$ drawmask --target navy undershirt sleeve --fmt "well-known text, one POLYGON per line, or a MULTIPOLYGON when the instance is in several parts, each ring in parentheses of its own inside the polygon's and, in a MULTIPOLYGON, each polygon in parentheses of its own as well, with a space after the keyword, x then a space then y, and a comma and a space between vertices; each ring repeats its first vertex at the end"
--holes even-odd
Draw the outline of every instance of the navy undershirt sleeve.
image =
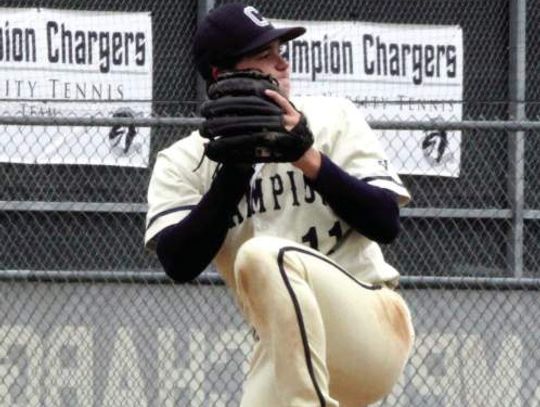
POLYGON ((175 281, 184 282, 194 279, 207 267, 217 253, 223 242, 229 227, 229 223, 238 203, 247 190, 253 171, 252 167, 223 166, 216 176, 210 188, 197 205, 183 220, 176 224, 168 227, 159 232, 156 238, 156 253, 166 273, 175 281))
POLYGON ((322 196, 337 215, 355 230, 370 239, 379 243, 390 243, 396 238, 400 230, 399 213, 399 208, 396 194, 389 190, 371 185, 366 182, 352 176, 339 167, 326 156, 321 153, 322 159, 320 171, 316 179, 309 182, 318 193, 322 196))

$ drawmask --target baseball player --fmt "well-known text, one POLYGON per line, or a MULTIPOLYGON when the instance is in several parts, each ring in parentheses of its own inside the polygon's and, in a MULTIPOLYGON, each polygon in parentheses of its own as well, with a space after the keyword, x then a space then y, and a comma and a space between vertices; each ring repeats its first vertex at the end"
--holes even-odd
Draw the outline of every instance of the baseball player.
POLYGON ((200 24, 194 39, 194 55, 198 71, 208 83, 208 100, 200 110, 205 120, 201 128, 158 154, 149 186, 145 244, 155 252, 168 275, 179 282, 196 278, 212 260, 257 335, 240 407, 363 407, 387 396, 398 379, 410 354, 414 335, 408 307, 395 289, 400 274, 384 260, 379 244, 393 241, 399 230, 399 206, 409 201, 409 194, 390 165, 375 136, 353 104, 342 98, 308 97, 290 99, 289 65, 280 52, 280 45, 305 33, 304 27, 275 28, 254 7, 231 3, 212 10, 200 24))

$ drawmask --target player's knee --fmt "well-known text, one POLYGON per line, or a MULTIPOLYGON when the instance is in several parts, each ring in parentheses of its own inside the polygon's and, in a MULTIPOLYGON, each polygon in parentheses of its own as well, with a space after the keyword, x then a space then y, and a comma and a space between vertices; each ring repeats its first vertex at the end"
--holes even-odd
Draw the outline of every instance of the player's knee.
POLYGON ((272 238, 262 237, 255 237, 242 244, 237 253, 234 264, 234 272, 237 288, 246 295, 249 293, 254 294, 253 291, 257 291, 266 286, 265 280, 271 277, 273 250, 274 245, 272 238))
POLYGON ((255 237, 242 244, 237 253, 234 265, 234 271, 236 278, 247 279, 255 279, 274 278, 273 274, 277 270, 281 251, 291 243, 287 240, 274 237, 263 236, 265 237, 255 237))
POLYGON ((403 352, 408 357, 414 342, 415 334, 410 312, 408 306, 402 297, 394 291, 388 291, 388 295, 385 300, 384 313, 392 331, 396 337, 398 343, 402 344, 403 352))
POLYGON ((262 263, 266 260, 276 257, 279 250, 279 246, 275 238, 269 237, 255 237, 243 243, 239 249, 235 260, 234 269, 239 271, 247 269, 251 269, 262 263))

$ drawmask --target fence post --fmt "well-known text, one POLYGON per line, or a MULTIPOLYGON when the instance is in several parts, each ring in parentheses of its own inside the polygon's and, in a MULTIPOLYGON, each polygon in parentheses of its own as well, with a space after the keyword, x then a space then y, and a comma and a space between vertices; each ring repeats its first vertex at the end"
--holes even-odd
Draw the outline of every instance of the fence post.
MULTIPOLYGON (((509 246, 507 252, 508 263, 513 276, 518 278, 523 276, 523 250, 524 241, 523 237, 524 219, 524 150, 525 146, 524 131, 508 132, 509 142, 509 172, 508 187, 512 216, 512 222, 509 239, 509 246)), ((509 112, 510 120, 518 121, 526 120, 525 102, 526 72, 526 0, 511 0, 510 7, 509 48, 510 52, 509 69, 509 112)))
MULTIPOLYGON (((198 0, 197 17, 198 24, 204 17, 214 6, 215 0, 198 0)), ((200 102, 204 101, 206 94, 206 84, 204 80, 197 73, 197 101, 200 102)))

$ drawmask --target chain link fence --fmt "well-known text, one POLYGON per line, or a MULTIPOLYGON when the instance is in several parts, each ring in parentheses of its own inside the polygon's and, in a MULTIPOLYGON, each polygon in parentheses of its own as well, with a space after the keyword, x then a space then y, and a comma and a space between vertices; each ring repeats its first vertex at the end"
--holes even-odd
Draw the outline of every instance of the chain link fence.
MULTIPOLYGON (((8 94, 6 81, 0 79, 0 157, 0 177, 4 180, 0 195, 0 294, 3 316, 0 326, 0 406, 136 406, 237 407, 253 338, 221 281, 210 267, 197 281, 179 286, 167 279, 154 256, 143 249, 146 189, 156 153, 195 129, 202 89, 192 65, 190 43, 200 11, 210 8, 212 2, 182 1, 69 0, 3 1, 1 7, 82 11, 151 12, 153 61, 150 98, 121 102, 134 113, 128 116, 116 115, 119 106, 108 100, 66 104, 65 100, 40 100, 8 94), (144 163, 125 153, 135 146, 146 153, 144 163), (75 140, 70 148, 61 148, 66 136, 75 140), (125 161, 115 166, 114 158, 125 161)), ((460 156, 458 176, 401 174, 414 199, 402 212, 402 233, 396 242, 383 248, 387 260, 403 273, 401 292, 410 305, 418 336, 413 355, 397 388, 380 406, 540 406, 540 332, 537 328, 539 278, 540 202, 538 194, 539 76, 536 66, 539 4, 535 1, 485 0, 382 0, 315 2, 251 1, 267 17, 295 20, 459 26, 463 33, 463 96, 458 102, 462 116, 445 120, 409 119, 410 101, 389 101, 403 107, 403 114, 385 118, 367 117, 382 136, 414 130, 423 134, 459 132, 460 142, 448 153, 460 156), (527 56, 523 74, 516 66, 527 56)), ((404 159, 405 144, 393 143, 387 152, 391 161, 404 159)), ((441 103, 435 100, 416 100, 412 108, 441 103)), ((4 38, 9 23, 0 24, 4 38)), ((118 14, 119 25, 128 14, 118 14)), ((0 58, 1 75, 5 59, 0 58)), ((359 100, 360 110, 368 107, 359 100)))

